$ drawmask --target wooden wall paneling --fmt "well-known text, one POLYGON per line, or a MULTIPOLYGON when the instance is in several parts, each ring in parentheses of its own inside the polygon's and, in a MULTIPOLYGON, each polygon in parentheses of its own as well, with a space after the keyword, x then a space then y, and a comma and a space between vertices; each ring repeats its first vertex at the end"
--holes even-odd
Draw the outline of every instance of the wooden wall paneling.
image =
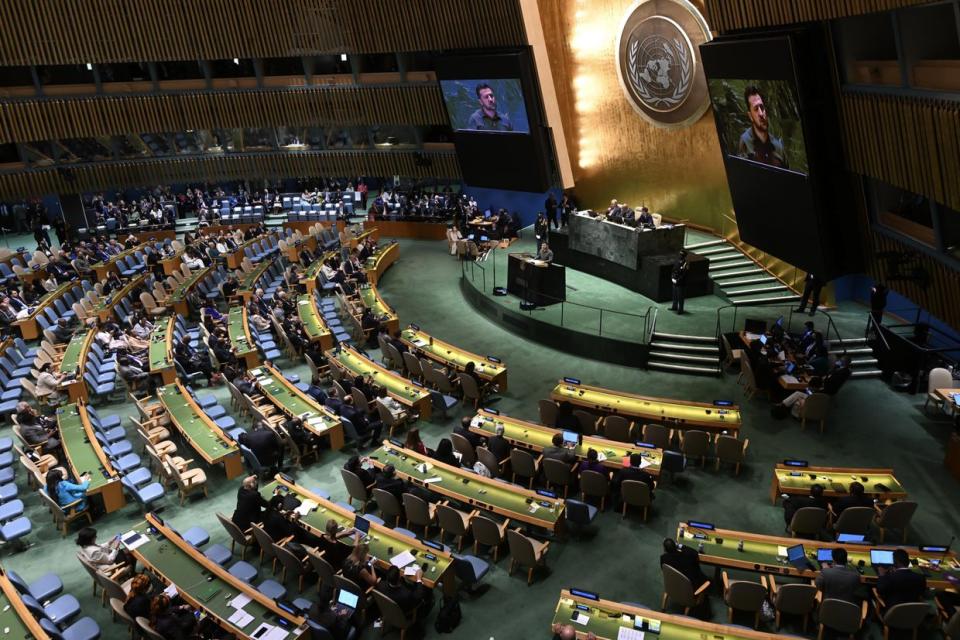
POLYGON ((707 19, 712 29, 720 33, 737 30, 831 19, 930 3, 931 0, 736 0, 706 0, 707 19))

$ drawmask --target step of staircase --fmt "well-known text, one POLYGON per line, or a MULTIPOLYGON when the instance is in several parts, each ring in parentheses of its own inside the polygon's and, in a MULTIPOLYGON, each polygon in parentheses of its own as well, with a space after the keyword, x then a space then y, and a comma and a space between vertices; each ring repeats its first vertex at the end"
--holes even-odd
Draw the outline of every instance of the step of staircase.
POLYGON ((742 280, 723 280, 722 285, 727 292, 726 287, 736 287, 753 285, 775 283, 781 282, 774 277, 767 275, 750 278, 746 278, 742 280))
POLYGON ((717 339, 713 336, 702 336, 678 334, 672 334, 658 331, 654 331, 652 335, 653 339, 660 338, 664 338, 670 340, 674 340, 705 343, 716 345, 717 339))
POLYGON ((652 361, 648 361, 648 367, 654 369, 663 370, 678 373, 683 373, 705 375, 711 375, 715 376, 720 374, 721 370, 719 364, 714 367, 696 366, 692 365, 668 363, 652 361))
POLYGON ((857 358, 851 359, 850 365, 851 369, 861 369, 865 367, 876 368, 879 362, 877 358, 857 358))
POLYGON ((867 369, 865 370, 857 370, 851 372, 851 378, 855 378, 859 379, 864 378, 876 378, 882 376, 882 371, 878 369, 867 369))
POLYGON ((750 306, 774 303, 786 303, 798 301, 801 296, 793 294, 795 295, 741 299, 733 301, 734 306, 750 306))
POLYGON ((753 287, 742 289, 723 289, 725 295, 729 297, 735 297, 754 294, 788 291, 789 289, 785 285, 777 284, 777 285, 753 287))
POLYGON ((873 350, 867 346, 848 346, 845 342, 829 349, 829 353, 839 354, 844 353, 848 355, 873 355, 873 350))
POLYGON ((727 241, 723 239, 712 240, 703 242, 686 245, 684 247, 686 250, 695 252, 699 249, 718 246, 727 244, 727 241))
POLYGON ((738 260, 742 261, 745 260, 744 256, 740 253, 736 251, 728 251, 718 254, 709 256, 710 263, 710 267, 713 268, 718 265, 728 263, 732 261, 738 260))
POLYGON ((719 264, 715 265, 713 263, 709 266, 708 271, 711 276, 720 272, 732 272, 733 270, 740 269, 750 266, 755 266, 755 263, 745 258, 738 258, 737 260, 725 261, 719 264))
POLYGON ((841 341, 843 345, 849 348, 856 346, 867 346, 867 339, 864 337, 860 337, 858 338, 842 338, 841 341))
POLYGON ((705 356, 682 353, 676 353, 661 351, 651 351, 649 354, 651 361, 657 361, 670 360, 697 363, 709 365, 715 365, 718 360, 718 355, 709 356, 705 356))
POLYGON ((741 255, 737 249, 729 245, 725 245, 694 251, 701 256, 709 256, 713 260, 713 256, 729 254, 741 255))
POLYGON ((712 354, 715 356, 719 356, 719 348, 716 344, 708 345, 692 344, 676 342, 666 342, 654 339, 650 344, 652 349, 662 349, 679 351, 684 352, 692 352, 704 354, 712 354))
POLYGON ((752 268, 747 268, 735 271, 726 271, 714 274, 710 274, 711 279, 720 286, 724 286, 728 278, 736 278, 746 276, 755 276, 758 274, 767 274, 764 270, 754 264, 753 264, 752 268))

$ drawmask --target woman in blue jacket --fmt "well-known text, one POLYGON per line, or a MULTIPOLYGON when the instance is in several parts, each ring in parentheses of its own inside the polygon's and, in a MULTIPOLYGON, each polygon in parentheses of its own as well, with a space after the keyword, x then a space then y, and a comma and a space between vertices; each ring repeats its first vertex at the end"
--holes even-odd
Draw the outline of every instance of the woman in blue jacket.
POLYGON ((76 506, 76 511, 80 511, 86 509, 87 505, 86 498, 86 491, 90 484, 90 477, 85 474, 79 478, 80 482, 79 484, 64 479, 62 471, 58 469, 53 469, 47 475, 47 492, 50 497, 57 501, 60 506, 64 507, 80 499, 80 504, 76 506))

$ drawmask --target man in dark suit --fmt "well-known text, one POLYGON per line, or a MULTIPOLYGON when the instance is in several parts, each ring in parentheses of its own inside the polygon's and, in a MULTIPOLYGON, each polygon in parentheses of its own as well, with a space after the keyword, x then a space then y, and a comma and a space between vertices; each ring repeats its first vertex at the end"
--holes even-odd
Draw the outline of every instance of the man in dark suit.
POLYGON ((630 466, 619 469, 614 475, 612 482, 612 491, 614 495, 620 495, 620 489, 623 481, 641 481, 648 485, 652 496, 655 485, 653 477, 641 469, 641 465, 644 457, 638 453, 632 453, 630 456, 630 466))
POLYGON ((238 491, 236 508, 231 519, 243 532, 250 528, 252 522, 262 522, 263 511, 268 505, 267 501, 261 495, 258 488, 259 480, 255 474, 244 478, 238 491))
POLYGON ((793 516, 799 508, 810 507, 827 508, 827 502, 823 495, 824 491, 823 485, 819 484, 815 484, 810 487, 809 495, 805 496, 791 496, 784 498, 783 503, 785 525, 786 524, 788 528, 792 520, 793 516))
POLYGON ((879 567, 878 572, 880 576, 877 583, 877 590, 887 609, 901 603, 923 601, 926 590, 926 579, 922 574, 911 570, 909 556, 905 549, 896 549, 893 553, 894 567, 890 569, 879 567))
POLYGON ((453 433, 457 434, 467 439, 473 447, 483 446, 483 437, 470 431, 470 425, 472 420, 472 416, 464 416, 462 419, 460 424, 454 428, 453 433))
POLYGON ((668 538, 663 541, 664 552, 660 558, 660 565, 667 565, 683 574, 690 582, 695 591, 708 580, 701 570, 699 559, 699 553, 692 547, 679 545, 672 539, 668 538))
POLYGON ((641 207, 640 214, 637 218, 637 226, 641 228, 651 228, 655 227, 655 222, 647 207, 641 207))
POLYGON ((240 435, 238 442, 247 447, 254 453, 262 466, 275 470, 281 468, 283 449, 279 436, 271 429, 257 422, 252 431, 240 435))
POLYGON ((500 461, 510 458, 511 445, 507 442, 503 436, 504 432, 504 428, 502 424, 497 424, 495 428, 495 435, 487 438, 487 447, 496 458, 500 461))
POLYGON ((671 272, 672 294, 672 305, 671 310, 675 311, 679 314, 683 314, 684 310, 685 294, 685 282, 689 268, 686 250, 681 250, 671 272))
POLYGON ((835 361, 833 368, 824 376, 823 383, 823 392, 832 396, 837 394, 840 389, 852 375, 850 367, 850 356, 843 356, 835 361))
POLYGON ((860 601, 857 594, 860 584, 860 575, 858 571, 847 564, 847 553, 844 548, 840 547, 832 549, 832 563, 822 569, 816 579, 816 586, 824 598, 839 599, 856 604, 860 601))
POLYGON ((809 315, 814 316, 819 305, 821 291, 824 284, 822 280, 812 272, 808 272, 805 279, 804 289, 799 307, 796 311, 801 313, 805 311, 808 303, 812 299, 812 306, 809 315))
POLYGON ((422 584, 422 572, 418 569, 414 577, 416 584, 411 584, 403 580, 398 566, 391 566, 387 571, 385 578, 377 585, 376 589, 396 603, 407 616, 417 610, 420 618, 429 609, 433 599, 432 592, 422 584))
POLYGON ((873 507, 873 501, 865 495, 865 487, 859 482, 852 482, 849 486, 849 495, 842 497, 833 504, 833 510, 836 515, 840 514, 846 509, 852 507, 873 507))
POLYGON ((402 502, 402 495, 406 490, 406 483, 402 480, 396 477, 396 471, 394 466, 388 464, 383 468, 383 472, 376 479, 376 487, 390 493, 395 496, 397 500, 402 502))
POLYGON ((555 433, 552 438, 552 446, 545 447, 542 453, 543 459, 556 459, 568 464, 575 462, 577 458, 575 453, 570 449, 563 446, 563 436, 559 433, 555 433))

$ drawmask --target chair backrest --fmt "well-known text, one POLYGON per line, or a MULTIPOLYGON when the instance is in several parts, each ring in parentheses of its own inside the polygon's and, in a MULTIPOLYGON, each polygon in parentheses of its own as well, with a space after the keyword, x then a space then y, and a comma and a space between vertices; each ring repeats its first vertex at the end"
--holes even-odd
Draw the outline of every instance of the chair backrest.
POLYGON ((680 572, 671 566, 663 563, 661 567, 664 585, 664 590, 671 601, 678 605, 685 607, 691 607, 696 604, 696 600, 693 587, 689 579, 680 572))
POLYGON ((382 517, 386 520, 395 519, 403 516, 403 509, 399 500, 391 493, 382 489, 373 488, 372 495, 378 506, 382 517))
POLYGON ((729 583, 725 599, 729 606, 737 610, 753 612, 759 611, 767 596, 767 590, 765 586, 756 582, 744 580, 734 580, 729 583))
POLYGON ((590 470, 586 470, 580 473, 580 483, 582 491, 586 495, 600 497, 606 496, 609 491, 609 476, 605 473, 590 470))
POLYGON ((829 411, 831 397, 825 393, 818 392, 808 396, 803 405, 801 411, 802 416, 808 420, 817 421, 825 419, 829 411))
POLYGON ((351 387, 351 397, 352 395, 354 405, 358 411, 366 412, 369 405, 369 403, 364 393, 358 387, 351 387))
POLYGON ((114 597, 109 598, 111 608, 116 616, 122 620, 131 628, 136 628, 136 621, 127 614, 124 608, 124 600, 114 597))
POLYGON ((652 444, 658 448, 663 449, 669 449, 671 445, 671 436, 670 429, 663 425, 649 423, 644 425, 643 430, 643 441, 647 443, 652 444))
POLYGON ((543 463, 543 467, 546 479, 550 484, 567 485, 573 484, 573 475, 569 464, 560 460, 552 458, 544 458, 543 463))
POLYGON ((721 461, 726 462, 738 463, 743 461, 744 455, 744 442, 733 436, 727 435, 720 435, 717 440, 716 445, 716 452, 717 456, 721 461))
POLYGON ((872 524, 875 511, 870 507, 847 507, 840 515, 836 522, 835 527, 837 533, 862 534, 864 535, 868 533, 872 524))
POLYGON ((710 436, 707 432, 699 430, 688 430, 683 433, 682 444, 682 452, 689 457, 703 457, 709 452, 710 436))
POLYGON ((428 503, 418 496, 408 493, 402 494, 403 505, 408 521, 419 526, 427 526, 431 524, 430 513, 428 503))
POLYGON ((274 543, 271 550, 276 557, 280 561, 287 573, 287 577, 297 577, 306 572, 305 569, 298 557, 286 548, 274 543))
POLYGON ((482 544, 490 546, 499 546, 503 541, 503 530, 498 523, 483 515, 477 515, 471 521, 471 531, 476 541, 482 544))
POLYGON ((165 637, 156 632, 152 627, 148 619, 140 616, 137 616, 135 620, 142 633, 150 640, 165 640, 165 637))
POLYGON ((510 454, 510 462, 513 473, 525 478, 532 478, 536 476, 537 472, 536 463, 534 457, 526 451, 516 448, 512 448, 510 454))
POLYGON ((943 629, 945 637, 949 640, 960 640, 960 608, 957 608, 953 614, 944 625, 943 629))
POLYGON ((346 487, 351 498, 366 502, 370 499, 369 493, 366 486, 358 475, 348 470, 341 468, 340 472, 346 487))
POLYGON ((506 535, 511 555, 513 559, 522 566, 529 567, 536 565, 538 561, 536 555, 533 545, 530 539, 518 532, 512 529, 508 529, 506 535))
POLYGON ((257 523, 251 523, 251 527, 254 539, 255 539, 263 555, 264 559, 270 560, 274 558, 274 542, 271 536, 257 523))
POLYGON ((918 506, 918 502, 908 501, 899 501, 890 504, 883 509, 877 521, 878 526, 885 528, 902 529, 907 527, 918 506))
POLYGON ((620 490, 622 499, 628 504, 639 507, 647 507, 651 505, 651 494, 649 485, 644 482, 636 480, 626 480, 621 483, 620 490))
POLYGON ((485 447, 477 447, 476 450, 478 460, 488 468, 493 477, 499 477, 502 472, 500 462, 492 452, 485 447))
POLYGON ((791 583, 778 586, 775 604, 776 609, 784 613, 795 615, 805 615, 813 611, 816 605, 817 588, 813 585, 798 583, 791 583))
POLYGON ((480 392, 476 381, 473 377, 461 372, 458 377, 464 397, 468 399, 480 399, 480 392))
POLYGON ((335 585, 335 575, 336 571, 330 563, 314 549, 306 547, 307 557, 312 569, 317 575, 322 585, 332 589, 335 585))
POLYGON ((241 529, 228 517, 218 512, 216 515, 221 524, 233 541, 242 546, 248 546, 250 543, 241 529))
POLYGON ((540 422, 542 424, 549 427, 555 427, 558 413, 558 406, 554 401, 545 399, 538 400, 538 406, 540 422))
POLYGON ((794 513, 789 527, 791 531, 800 534, 817 534, 822 531, 826 524, 827 512, 825 509, 817 507, 804 507, 799 509, 794 513))
POLYGON ((580 426, 580 432, 584 435, 593 435, 597 433, 596 425, 598 420, 597 416, 585 410, 580 409, 576 409, 572 411, 575 418, 576 418, 580 426))
POLYGON ((621 442, 632 442, 632 423, 624 417, 617 415, 608 415, 603 418, 603 436, 609 439, 621 442))
POLYGON ((950 370, 943 368, 934 368, 929 372, 928 381, 928 392, 932 392, 938 388, 947 388, 952 386, 952 374, 950 370))
POLYGON ((476 452, 473 446, 467 438, 460 434, 453 432, 450 436, 454 449, 462 455, 461 464, 470 468, 472 468, 477 459, 476 452))
POLYGON ((419 359, 413 354, 409 352, 403 352, 402 357, 404 365, 410 377, 417 378, 422 377, 423 374, 421 365, 419 359))
POLYGON ((446 533, 450 533, 456 535, 464 535, 467 531, 468 527, 465 523, 459 511, 445 504, 439 504, 437 507, 437 516, 440 526, 446 533))
POLYGON ((831 598, 823 599, 819 609, 818 616, 820 624, 833 630, 848 634, 853 634, 860 629, 862 621, 861 607, 848 601, 831 598))
POLYGON ((380 613, 384 622, 384 627, 390 626, 404 629, 411 624, 412 620, 409 620, 404 612, 396 602, 375 588, 372 593, 380 613))

